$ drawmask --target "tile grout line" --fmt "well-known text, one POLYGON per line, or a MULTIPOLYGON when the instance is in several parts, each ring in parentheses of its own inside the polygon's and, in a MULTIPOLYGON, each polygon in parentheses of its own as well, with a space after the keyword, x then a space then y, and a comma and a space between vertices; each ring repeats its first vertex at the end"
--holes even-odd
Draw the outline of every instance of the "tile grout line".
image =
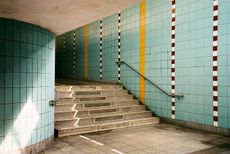
POLYGON ((172 0, 172 18, 171 33, 172 31, 171 36, 171 95, 172 93, 171 101, 171 109, 172 119, 175 119, 175 109, 176 111, 175 105, 176 101, 175 103, 175 86, 176 88, 175 79, 175 31, 176 25, 175 27, 176 23, 176 0, 172 0))

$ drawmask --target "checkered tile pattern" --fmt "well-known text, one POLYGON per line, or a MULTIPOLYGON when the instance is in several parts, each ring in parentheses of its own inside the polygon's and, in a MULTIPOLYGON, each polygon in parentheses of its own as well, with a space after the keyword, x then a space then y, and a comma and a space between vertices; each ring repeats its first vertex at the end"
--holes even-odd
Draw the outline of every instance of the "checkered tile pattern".
POLYGON ((172 23, 171 30, 172 28, 171 39, 171 95, 172 93, 171 103, 172 119, 175 119, 175 86, 176 88, 175 81, 175 36, 176 20, 176 0, 172 0, 172 23))
POLYGON ((218 0, 213 0, 213 58, 212 56, 213 60, 213 125, 217 127, 218 125, 218 0))

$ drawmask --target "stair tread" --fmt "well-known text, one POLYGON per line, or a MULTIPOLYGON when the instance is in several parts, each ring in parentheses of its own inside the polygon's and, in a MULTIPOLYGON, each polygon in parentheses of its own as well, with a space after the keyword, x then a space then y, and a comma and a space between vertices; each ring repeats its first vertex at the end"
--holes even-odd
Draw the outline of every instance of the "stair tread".
POLYGON ((132 96, 130 94, 126 93, 119 93, 115 94, 105 94, 91 95, 74 95, 72 96, 76 98, 76 99, 80 98, 84 98, 99 97, 116 97, 114 96, 119 97, 123 96, 121 97, 127 96, 132 96))
POLYGON ((111 89, 105 90, 101 89, 99 90, 71 90, 74 91, 76 93, 85 93, 89 92, 90 93, 94 93, 95 91, 95 93, 99 92, 106 93, 120 93, 124 92, 126 93, 129 91, 124 89, 117 91, 115 91, 111 89))
POLYGON ((67 105, 76 104, 85 104, 90 103, 88 104, 93 103, 111 103, 115 102, 113 103, 120 102, 125 102, 123 103, 128 102, 134 102, 138 103, 138 101, 134 99, 132 100, 108 100, 96 102, 91 102, 93 101, 87 102, 89 101, 81 102, 77 102, 75 101, 74 103, 74 99, 72 103, 57 103, 59 102, 58 100, 56 105, 58 106, 59 105, 64 105, 69 104, 67 105))
POLYGON ((77 128, 81 128, 93 126, 103 125, 107 124, 105 125, 112 124, 121 123, 125 121, 134 121, 149 120, 157 120, 160 118, 158 117, 149 117, 147 118, 132 119, 128 120, 116 121, 111 122, 109 121, 110 122, 99 123, 87 125, 81 126, 77 125, 79 126, 64 127, 57 128, 60 126, 55 126, 56 129, 61 130, 73 129, 77 128))
POLYGON ((96 109, 92 108, 88 109, 72 110, 68 110, 60 111, 55 111, 55 113, 67 113, 70 112, 68 113, 79 111, 87 111, 100 110, 104 110, 109 109, 107 110, 112 109, 117 109, 131 107, 144 107, 144 105, 139 105, 133 104, 133 105, 119 106, 112 106, 108 107, 94 108, 96 109))
POLYGON ((69 121, 76 120, 77 119, 81 119, 96 118, 111 117, 121 115, 127 115, 141 113, 150 113, 152 112, 148 111, 144 110, 146 111, 133 112, 123 113, 110 113, 106 115, 93 115, 86 117, 79 118, 79 117, 66 118, 64 119, 65 118, 57 120, 55 119, 56 122, 69 121))

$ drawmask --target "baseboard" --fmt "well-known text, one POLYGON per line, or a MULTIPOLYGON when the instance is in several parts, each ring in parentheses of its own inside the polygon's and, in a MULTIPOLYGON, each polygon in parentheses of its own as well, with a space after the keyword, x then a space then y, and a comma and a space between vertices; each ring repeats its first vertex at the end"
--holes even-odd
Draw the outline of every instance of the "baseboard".
POLYGON ((205 132, 208 132, 222 135, 226 136, 230 136, 230 129, 217 127, 212 126, 208 125, 202 124, 191 122, 179 120, 177 120, 166 118, 160 117, 160 121, 164 123, 167 123, 175 125, 184 127, 193 129, 205 132))

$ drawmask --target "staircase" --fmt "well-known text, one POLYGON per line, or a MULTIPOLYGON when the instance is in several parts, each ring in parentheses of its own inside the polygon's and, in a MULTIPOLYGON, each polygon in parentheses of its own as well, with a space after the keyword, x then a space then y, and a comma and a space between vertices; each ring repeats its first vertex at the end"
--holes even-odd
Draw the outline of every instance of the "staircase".
POLYGON ((137 126, 146 125, 153 125, 159 123, 159 117, 152 117, 152 113, 150 111, 146 111, 145 106, 139 104, 138 100, 133 99, 132 95, 128 94, 128 91, 123 89, 122 85, 106 84, 98 84, 96 85, 83 85, 69 86, 65 85, 59 86, 55 86, 58 92, 60 97, 56 104, 55 111, 55 128, 57 136, 61 137, 86 133, 96 132, 116 129, 121 128, 133 127, 137 126))

